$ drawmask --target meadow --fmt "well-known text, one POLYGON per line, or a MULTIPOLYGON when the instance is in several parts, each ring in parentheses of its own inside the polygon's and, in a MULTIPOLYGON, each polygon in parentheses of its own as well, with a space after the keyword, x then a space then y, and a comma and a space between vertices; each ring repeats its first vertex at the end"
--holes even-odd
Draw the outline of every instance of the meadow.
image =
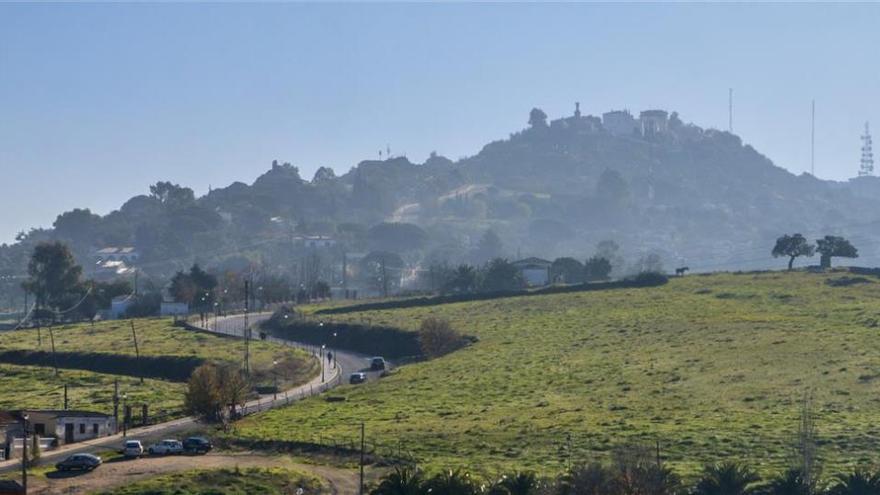
MULTIPOLYGON (((186 382, 151 378, 158 370, 141 369, 135 365, 130 369, 112 373, 100 372, 101 357, 135 357, 135 348, 129 319, 88 324, 62 325, 52 328, 52 338, 47 328, 19 330, 0 333, 0 354, 11 351, 36 351, 51 352, 51 337, 55 342, 55 351, 60 354, 95 356, 93 369, 82 369, 82 363, 75 369, 61 367, 57 376, 52 366, 0 363, 0 407, 5 409, 28 408, 63 408, 63 385, 68 384, 68 399, 70 408, 101 410, 107 412, 111 410, 114 381, 119 380, 121 393, 126 393, 131 404, 147 403, 155 413, 165 410, 181 413, 186 382), (142 384, 139 377, 142 372, 146 377, 142 384)), ((140 355, 146 358, 194 358, 198 360, 240 363, 244 354, 244 341, 175 327, 170 319, 134 319, 140 355)), ((250 341, 250 360, 257 385, 272 385, 277 371, 279 387, 283 388, 306 382, 320 371, 318 363, 303 351, 261 341, 250 341)))
POLYGON ((292 494, 302 487, 304 493, 312 494, 329 493, 317 478, 298 471, 276 468, 252 468, 242 469, 195 470, 158 476, 148 480, 130 483, 123 487, 100 493, 104 495, 235 495, 242 494, 281 495, 292 494))
POLYGON ((880 396, 880 279, 839 272, 824 274, 773 272, 769 273, 697 275, 674 279, 661 287, 508 298, 416 308, 335 315, 334 320, 370 321, 415 331, 426 316, 447 318, 462 332, 480 338, 475 344, 439 359, 405 366, 377 383, 339 388, 332 403, 319 398, 244 419, 236 424, 236 434, 244 439, 285 439, 294 441, 353 440, 363 420, 369 441, 398 446, 430 469, 460 466, 486 474, 527 468, 549 476, 563 470, 567 463, 606 459, 613 446, 636 442, 660 448, 661 456, 682 474, 695 474, 702 464, 733 458, 749 463, 763 473, 775 473, 788 465, 804 396, 811 396, 819 437, 819 456, 828 473, 880 461, 880 425, 876 424, 880 396))

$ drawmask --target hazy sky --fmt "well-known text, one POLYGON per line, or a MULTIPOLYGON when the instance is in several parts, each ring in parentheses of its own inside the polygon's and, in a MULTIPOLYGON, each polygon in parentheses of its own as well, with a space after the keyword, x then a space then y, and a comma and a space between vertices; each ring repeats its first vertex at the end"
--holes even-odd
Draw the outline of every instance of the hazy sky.
POLYGON ((845 180, 858 170, 860 135, 865 120, 875 119, 880 129, 880 5, 699 5, 305 4, 108 4, 0 5, 0 243, 31 226, 50 226, 58 212, 80 206, 105 214, 160 179, 192 186, 198 193, 239 180, 251 183, 275 158, 297 164, 306 179, 322 164, 343 172, 390 144, 392 151, 421 162, 433 149, 454 159, 478 152, 482 145, 524 127, 530 107, 541 106, 552 118, 572 113, 574 101, 580 101, 583 112, 597 114, 613 108, 678 110, 684 120, 706 127, 726 128, 728 87, 735 90, 734 131, 778 164, 798 174, 809 168, 810 99, 817 99, 817 176, 845 180))

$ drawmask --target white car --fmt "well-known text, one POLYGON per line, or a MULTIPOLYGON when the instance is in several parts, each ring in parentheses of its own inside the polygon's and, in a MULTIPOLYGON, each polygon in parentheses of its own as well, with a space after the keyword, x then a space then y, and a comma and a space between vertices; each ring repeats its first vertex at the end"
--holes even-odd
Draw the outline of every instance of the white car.
POLYGON ((148 451, 150 455, 165 455, 182 454, 184 450, 182 443, 178 440, 172 439, 166 439, 149 447, 148 451))
POLYGON ((144 452, 144 448, 140 440, 127 440, 124 444, 122 453, 125 457, 132 458, 136 458, 142 456, 144 452))

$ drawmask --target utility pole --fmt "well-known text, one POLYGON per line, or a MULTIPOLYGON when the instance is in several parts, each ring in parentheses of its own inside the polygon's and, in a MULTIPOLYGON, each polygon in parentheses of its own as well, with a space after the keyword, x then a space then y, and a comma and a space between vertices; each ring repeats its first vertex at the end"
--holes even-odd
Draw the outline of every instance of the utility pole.
POLYGON ((248 280, 245 280, 245 299, 244 322, 244 327, 245 351, 244 362, 245 374, 249 376, 249 339, 250 335, 248 323, 249 303, 249 297, 250 285, 248 280))
POLYGON ((142 363, 140 362, 139 349, 136 331, 133 319, 130 322, 136 355, 136 361, 140 377, 140 383, 142 384, 144 383, 143 370, 142 363))
POLYGON ((59 374, 57 358, 55 347, 54 338, 54 333, 52 327, 53 326, 49 326, 49 330, 51 346, 53 361, 55 376, 57 377, 59 374))
POLYGON ((28 460, 27 445, 28 441, 27 437, 28 431, 28 421, 29 417, 26 413, 22 416, 24 425, 23 438, 22 467, 22 483, 23 493, 26 495, 28 490, 27 489, 27 468, 28 460))
POLYGON ((811 175, 815 178, 815 100, 812 100, 811 111, 811 175))
POLYGON ((347 298, 347 253, 343 250, 342 269, 342 277, 343 293, 345 298, 347 298))
POLYGON ((380 261, 382 282, 383 293, 383 297, 388 298, 388 286, 386 264, 385 255, 383 254, 380 261))
POLYGON ((114 420, 116 427, 117 434, 119 429, 119 406, 118 383, 118 378, 114 380, 114 392, 113 396, 114 420))
POLYGON ((363 495, 364 485, 364 461, 365 439, 365 425, 362 421, 361 426, 361 437, 359 471, 359 487, 358 494, 363 495))
POLYGON ((67 410, 69 409, 68 394, 68 385, 66 382, 64 385, 64 405, 63 409, 67 410))

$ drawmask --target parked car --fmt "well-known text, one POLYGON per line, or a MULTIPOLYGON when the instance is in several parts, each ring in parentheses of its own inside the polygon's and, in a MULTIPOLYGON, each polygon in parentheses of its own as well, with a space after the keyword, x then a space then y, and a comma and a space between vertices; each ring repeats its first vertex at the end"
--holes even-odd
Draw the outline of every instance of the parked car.
POLYGON ((184 450, 183 445, 179 440, 173 439, 166 439, 149 447, 148 451, 150 455, 167 455, 182 454, 184 450))
POLYGON ((58 471, 66 471, 77 470, 88 471, 93 470, 102 464, 102 459, 99 457, 91 454, 83 453, 81 454, 75 454, 60 462, 55 466, 58 471))
POLYGON ((140 440, 127 440, 124 444, 122 452, 125 457, 130 458, 136 458, 142 456, 144 453, 144 448, 140 440))
POLYGON ((185 452, 192 453, 206 453, 212 450, 213 446, 210 441, 203 437, 189 437, 183 441, 183 447, 185 452))
POLYGON ((366 373, 360 372, 355 372, 357 373, 352 373, 349 380, 350 384, 358 384, 366 382, 367 378, 367 377, 366 373))
POLYGON ((383 357, 373 357, 370 362, 370 369, 373 371, 378 371, 385 370, 386 366, 386 362, 383 357))

